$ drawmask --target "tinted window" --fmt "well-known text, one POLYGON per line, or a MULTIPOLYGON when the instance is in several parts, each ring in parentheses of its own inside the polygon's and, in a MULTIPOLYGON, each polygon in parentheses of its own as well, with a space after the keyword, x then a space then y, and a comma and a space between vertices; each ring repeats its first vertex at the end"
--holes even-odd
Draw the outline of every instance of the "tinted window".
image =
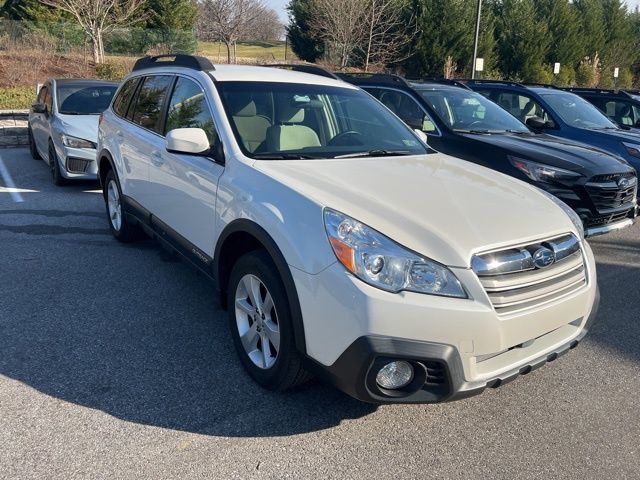
POLYGON ((171 76, 157 75, 159 76, 150 76, 145 78, 136 98, 135 105, 132 110, 131 120, 145 128, 160 133, 161 129, 160 120, 162 112, 162 108, 172 80, 171 76))
POLYGON ((420 129, 426 132, 434 132, 436 129, 432 121, 420 105, 412 97, 405 93, 400 91, 381 88, 367 88, 366 90, 379 100, 400 118, 410 127, 420 129))
POLYGON ((222 98, 229 121, 233 127, 237 142, 247 155, 257 158, 279 159, 298 158, 333 158, 342 156, 395 155, 426 154, 427 150, 410 129, 372 97, 364 92, 355 88, 299 84, 258 82, 219 82, 217 86, 222 98))
POLYGON ((52 100, 51 89, 47 87, 44 98, 44 103, 46 104, 48 112, 51 113, 53 104, 52 100))
POLYGON ((56 98, 59 113, 73 115, 85 115, 100 114, 108 107, 117 88, 117 85, 81 84, 67 84, 57 85, 56 98))
POLYGON ((43 85, 45 86, 42 86, 38 94, 37 98, 37 102, 40 103, 44 103, 45 97, 48 90, 48 85, 43 85))
POLYGON ((122 87, 118 93, 114 101, 113 105, 113 109, 116 114, 123 117, 125 116, 132 96, 138 83, 139 78, 134 78, 127 81, 122 87))
POLYGON ((617 128, 603 113, 590 103, 575 94, 562 92, 564 93, 546 93, 542 94, 545 100, 560 118, 569 125, 579 128, 591 128, 612 129, 617 128))
POLYGON ((177 81, 170 101, 166 124, 165 133, 174 129, 181 128, 200 128, 205 131, 211 145, 215 144, 217 139, 217 135, 211 113, 206 102, 203 90, 194 82, 185 78, 179 77, 177 81))
POLYGON ((507 113, 497 105, 480 94, 459 88, 425 89, 419 89, 419 92, 432 108, 443 122, 456 131, 481 131, 500 132, 509 131, 528 132, 527 128, 515 118, 507 113))

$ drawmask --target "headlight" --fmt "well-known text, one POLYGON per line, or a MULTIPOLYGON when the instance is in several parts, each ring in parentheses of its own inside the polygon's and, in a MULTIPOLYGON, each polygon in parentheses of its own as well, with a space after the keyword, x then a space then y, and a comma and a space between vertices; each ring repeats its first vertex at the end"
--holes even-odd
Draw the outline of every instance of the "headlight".
POLYGON ((62 134, 61 137, 63 144, 68 147, 75 148, 84 148, 95 149, 97 144, 88 140, 83 139, 64 134, 62 134))
POLYGON ((509 156, 509 160, 512 165, 522 172, 529 178, 537 182, 562 181, 570 181, 578 179, 581 175, 578 173, 560 168, 542 164, 522 159, 517 157, 509 156))
POLYGON ((562 208, 569 217, 574 225, 578 232, 580 240, 584 240, 584 226, 582 220, 574 210, 561 200, 555 196, 541 189, 538 189, 541 193, 545 195, 557 205, 562 208))
POLYGON ((632 157, 640 158, 640 144, 636 144, 627 142, 622 142, 622 143, 626 150, 629 155, 634 156, 632 157))
POLYGON ((324 222, 329 241, 338 260, 352 273, 360 279, 373 286, 391 292, 409 291, 450 297, 467 298, 467 294, 459 281, 447 267, 419 256, 401 246, 375 230, 341 213, 327 208, 324 212, 324 222))

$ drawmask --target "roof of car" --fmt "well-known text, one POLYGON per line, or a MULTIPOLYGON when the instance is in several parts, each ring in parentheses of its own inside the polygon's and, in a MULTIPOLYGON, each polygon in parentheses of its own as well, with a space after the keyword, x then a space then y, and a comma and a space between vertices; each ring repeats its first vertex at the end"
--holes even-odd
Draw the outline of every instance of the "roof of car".
POLYGON ((276 82, 283 83, 291 83, 333 86, 356 89, 346 82, 314 74, 306 73, 278 68, 270 68, 266 66, 224 65, 216 65, 215 70, 210 73, 215 80, 223 82, 228 81, 276 82))
POLYGON ((77 85, 117 85, 120 83, 116 81, 96 79, 75 79, 64 78, 60 79, 53 79, 57 85, 66 85, 70 84, 77 85))

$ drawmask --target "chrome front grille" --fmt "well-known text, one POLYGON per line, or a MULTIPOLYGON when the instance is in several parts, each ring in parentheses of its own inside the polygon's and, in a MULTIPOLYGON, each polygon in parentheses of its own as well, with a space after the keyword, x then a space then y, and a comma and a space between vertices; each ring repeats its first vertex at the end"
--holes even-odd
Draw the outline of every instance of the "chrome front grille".
POLYGON ((82 159, 74 157, 68 157, 66 161, 66 167, 68 172, 75 173, 85 173, 91 160, 82 159))
POLYGON ((637 186, 637 178, 634 174, 630 173, 629 174, 601 175, 592 178, 585 184, 585 188, 595 206, 600 213, 606 213, 611 210, 624 208, 626 205, 630 209, 636 196, 637 186))
POLYGON ((507 314, 536 307, 563 297, 580 289, 586 285, 587 279, 582 250, 576 237, 570 234, 540 242, 476 255, 472 259, 472 266, 497 313, 507 314))

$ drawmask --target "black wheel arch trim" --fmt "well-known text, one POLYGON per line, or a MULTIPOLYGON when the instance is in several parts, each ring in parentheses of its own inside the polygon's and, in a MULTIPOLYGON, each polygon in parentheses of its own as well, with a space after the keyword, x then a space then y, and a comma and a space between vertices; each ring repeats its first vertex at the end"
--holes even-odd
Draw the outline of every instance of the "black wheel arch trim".
POLYGON ((114 162, 112 156, 108 150, 104 149, 100 151, 98 157, 97 155, 98 161, 97 167, 98 169, 98 179, 102 188, 104 188, 104 185, 102 185, 102 179, 100 175, 100 166, 103 158, 106 158, 110 165, 111 169, 114 173, 118 182, 120 183, 118 172, 114 162))
POLYGON ((220 254, 223 246, 228 237, 236 233, 246 233, 252 236, 262 244, 273 260, 284 285, 288 297, 294 331, 294 336, 296 347, 302 355, 306 355, 306 345, 303 320, 299 299, 291 271, 280 249, 269 233, 259 225, 249 219, 238 219, 231 222, 224 228, 219 237, 215 249, 213 265, 213 274, 217 281, 221 299, 226 299, 226 288, 221 273, 220 254))

